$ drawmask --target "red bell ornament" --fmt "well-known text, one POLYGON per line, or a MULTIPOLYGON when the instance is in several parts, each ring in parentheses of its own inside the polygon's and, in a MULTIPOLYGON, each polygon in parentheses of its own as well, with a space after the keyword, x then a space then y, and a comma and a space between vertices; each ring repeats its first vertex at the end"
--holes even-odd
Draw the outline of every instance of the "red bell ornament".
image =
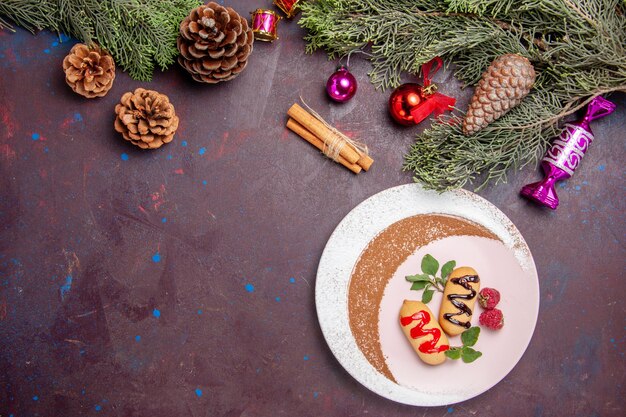
POLYGON ((450 111, 457 101, 455 99, 436 92, 437 88, 436 84, 432 83, 430 77, 442 67, 442 60, 437 57, 422 66, 422 70, 424 81, 423 86, 418 84, 412 83, 403 84, 393 91, 389 100, 389 110, 392 117, 397 123, 407 126, 416 125, 432 114, 439 116, 445 111, 450 111), (433 65, 437 65, 433 70, 433 65))

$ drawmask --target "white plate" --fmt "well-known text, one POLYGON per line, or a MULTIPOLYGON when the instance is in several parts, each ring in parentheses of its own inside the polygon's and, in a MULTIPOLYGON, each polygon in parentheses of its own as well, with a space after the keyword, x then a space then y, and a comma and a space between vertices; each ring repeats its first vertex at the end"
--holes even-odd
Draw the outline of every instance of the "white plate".
MULTIPOLYGON (((520 360, 530 341, 537 321, 539 306, 539 288, 536 268, 529 249, 520 233, 506 216, 492 204, 473 193, 463 190, 441 193, 425 190, 418 184, 409 184, 388 189, 369 198, 352 210, 339 224, 328 241, 319 263, 316 284, 316 307, 321 329, 332 352, 344 368, 365 387, 384 397, 405 404, 423 406, 436 406, 452 404, 472 398, 491 388, 506 376, 520 360), (426 253, 431 253, 442 262, 454 258, 459 266, 463 264, 475 266, 481 276, 482 286, 498 288, 502 294, 501 308, 505 316, 505 327, 498 331, 483 330, 475 348, 483 352, 483 356, 471 364, 449 360, 436 368, 423 364, 412 351, 397 322, 397 314, 404 298, 420 300, 421 292, 410 291, 410 284, 403 279, 409 273, 419 273, 420 259, 426 253), (375 369, 359 348, 351 331, 348 316, 348 292, 350 279, 355 265, 367 245, 386 228, 399 221, 420 214, 444 214, 461 217, 484 227, 498 237, 501 242, 484 238, 459 236, 442 239, 419 248, 402 263, 387 285, 379 310, 381 348, 386 358, 386 363, 397 382, 392 381, 375 369), (502 271, 501 266, 508 263, 509 268, 502 271), (494 259, 493 267, 489 265, 489 259, 494 259)), ((441 294, 428 303, 436 316, 441 294)), ((476 324, 481 310, 477 307, 472 323, 476 324)), ((451 345, 460 345, 459 336, 450 340, 451 345)))

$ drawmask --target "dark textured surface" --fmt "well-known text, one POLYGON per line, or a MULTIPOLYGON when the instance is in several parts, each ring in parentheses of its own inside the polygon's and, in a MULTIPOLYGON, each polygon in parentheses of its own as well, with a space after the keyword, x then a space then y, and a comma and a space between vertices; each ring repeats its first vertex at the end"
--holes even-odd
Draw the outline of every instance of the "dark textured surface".
MULTIPOLYGON (((336 65, 321 54, 304 55, 303 34, 294 22, 280 22, 280 40, 271 45, 257 42, 248 67, 238 79, 218 86, 199 85, 176 66, 147 83, 134 82, 119 70, 113 89, 103 99, 85 100, 66 87, 60 63, 74 41, 61 42, 52 33, 0 32, 0 417, 105 415, 118 416, 443 416, 624 416, 626 341, 624 295, 624 175, 626 98, 613 96, 620 109, 592 126, 597 138, 575 176, 558 189, 561 205, 555 213, 540 209, 519 198, 518 189, 541 175, 532 167, 511 175, 509 184, 490 187, 480 193, 508 215, 524 235, 534 255, 540 277, 541 309, 534 337, 522 361, 501 383, 477 398, 453 406, 424 409, 395 404, 368 391, 348 375, 330 353, 317 324, 314 301, 315 272, 322 249, 335 226, 356 204, 383 189, 412 181, 410 175, 400 171, 403 156, 418 129, 401 129, 392 123, 386 113, 387 93, 376 92, 366 80, 367 64, 353 58, 352 71, 360 83, 356 98, 344 105, 331 104, 324 96, 324 83, 336 65), (150 153, 133 148, 113 132, 113 107, 123 93, 140 86, 168 94, 182 122, 173 143, 150 153), (301 96, 337 127, 369 144, 376 162, 369 172, 358 176, 321 158, 314 149, 284 129, 285 112, 301 96)), ((472 92, 459 90, 449 73, 437 75, 442 92, 457 96, 462 109, 472 92)), ((242 15, 255 7, 242 0, 231 3, 242 15)))

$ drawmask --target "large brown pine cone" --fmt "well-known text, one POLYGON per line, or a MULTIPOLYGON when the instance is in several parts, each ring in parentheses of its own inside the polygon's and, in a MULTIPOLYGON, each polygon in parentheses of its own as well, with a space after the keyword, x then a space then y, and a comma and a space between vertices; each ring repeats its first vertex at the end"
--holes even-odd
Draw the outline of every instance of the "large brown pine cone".
POLYGON ((177 40, 177 45, 181 54, 178 59, 179 64, 185 68, 197 82, 216 83, 233 79, 246 67, 248 58, 253 49, 254 37, 246 19, 242 18, 236 11, 229 7, 224 7, 214 2, 194 8, 189 15, 180 23, 180 35, 177 40))
POLYGON ((533 66, 527 58, 514 54, 506 54, 495 59, 490 66, 483 74, 476 88, 463 124, 463 133, 468 136, 477 132, 502 116, 512 108, 518 105, 530 91, 535 81, 536 76, 533 66))
POLYGON ((64 59, 63 66, 66 76, 66 83, 77 93, 88 98, 102 97, 109 91, 113 84, 115 76, 115 67, 113 59, 108 53, 96 45, 89 47, 83 44, 78 43, 73 47, 68 55, 64 59))
POLYGON ((119 103, 115 106, 116 117, 114 125, 116 131, 121 133, 124 138, 142 149, 154 149, 172 141, 180 120, 175 113, 174 107, 169 101, 168 97, 155 91, 138 88, 133 92, 128 92, 123 95, 119 103))

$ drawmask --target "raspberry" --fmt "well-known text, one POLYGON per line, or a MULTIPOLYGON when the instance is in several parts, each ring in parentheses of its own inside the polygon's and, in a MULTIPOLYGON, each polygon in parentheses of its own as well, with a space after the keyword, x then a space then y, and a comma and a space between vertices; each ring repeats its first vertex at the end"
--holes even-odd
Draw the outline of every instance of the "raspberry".
POLYGON ((490 329, 497 330, 502 328, 504 324, 503 315, 502 311, 496 308, 484 311, 479 317, 479 321, 480 325, 484 326, 490 329))
POLYGON ((481 307, 487 310, 493 309, 499 303, 500 299, 500 293, 496 289, 490 288, 485 288, 480 291, 478 297, 478 301, 481 307))

